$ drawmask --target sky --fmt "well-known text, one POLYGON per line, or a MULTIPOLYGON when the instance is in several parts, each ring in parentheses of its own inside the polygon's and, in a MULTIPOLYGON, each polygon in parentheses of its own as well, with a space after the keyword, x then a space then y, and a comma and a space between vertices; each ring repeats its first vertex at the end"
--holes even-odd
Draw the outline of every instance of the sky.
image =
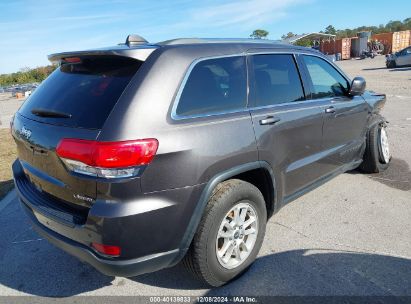
POLYGON ((256 0, 252 1, 236 0, 200 0, 194 1, 178 0, 174 1, 152 0, 38 0, 31 1, 0 0, 0 74, 14 72, 26 67, 35 67, 49 64, 46 55, 57 52, 79 50, 115 45, 125 41, 128 34, 139 34, 151 43, 181 37, 214 37, 247 38, 254 29, 261 28, 269 32, 268 39, 280 39, 281 35, 290 32, 298 34, 309 32, 318 32, 331 24, 337 29, 352 28, 364 25, 375 25, 384 24, 391 20, 402 20, 411 16, 411 0, 397 0, 395 9, 390 8, 391 4, 384 0, 362 1, 345 0, 337 1, 311 0, 256 0))

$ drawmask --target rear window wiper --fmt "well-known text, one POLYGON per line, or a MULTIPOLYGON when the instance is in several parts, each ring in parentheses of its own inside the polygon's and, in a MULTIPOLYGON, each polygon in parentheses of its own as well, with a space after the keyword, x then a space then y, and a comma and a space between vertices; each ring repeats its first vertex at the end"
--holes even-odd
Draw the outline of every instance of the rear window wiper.
POLYGON ((44 109, 38 108, 36 108, 31 110, 31 113, 37 116, 44 117, 64 118, 71 118, 72 116, 71 114, 53 110, 44 109))

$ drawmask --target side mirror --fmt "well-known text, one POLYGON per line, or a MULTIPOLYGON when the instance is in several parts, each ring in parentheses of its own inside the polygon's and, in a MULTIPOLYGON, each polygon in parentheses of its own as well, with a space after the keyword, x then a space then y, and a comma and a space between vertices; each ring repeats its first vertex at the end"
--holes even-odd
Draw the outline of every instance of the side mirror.
POLYGON ((362 77, 358 77, 357 75, 352 81, 349 93, 352 96, 356 96, 361 95, 364 93, 366 86, 366 82, 364 78, 362 77))

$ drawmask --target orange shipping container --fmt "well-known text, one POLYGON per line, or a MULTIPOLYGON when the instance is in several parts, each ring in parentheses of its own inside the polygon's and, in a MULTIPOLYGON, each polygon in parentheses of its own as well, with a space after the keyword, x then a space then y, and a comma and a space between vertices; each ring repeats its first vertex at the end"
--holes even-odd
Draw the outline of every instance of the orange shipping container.
POLYGON ((392 48, 393 34, 394 33, 381 33, 379 34, 375 34, 372 36, 372 40, 375 40, 381 42, 384 46, 384 53, 386 54, 391 53, 392 48))
POLYGON ((386 33, 376 34, 372 36, 372 39, 380 42, 384 44, 385 48, 385 53, 393 53, 401 50, 405 48, 410 45, 411 45, 411 30, 405 30, 407 31, 402 31, 390 33, 386 33))
POLYGON ((341 38, 343 39, 338 39, 334 41, 322 41, 320 45, 320 49, 322 53, 327 54, 332 54, 341 53, 341 57, 343 60, 346 59, 350 59, 351 55, 351 38, 341 38))
POLYGON ((396 32, 393 33, 393 51, 396 52, 401 50, 409 46, 410 44, 410 37, 411 31, 409 30, 406 31, 396 32))

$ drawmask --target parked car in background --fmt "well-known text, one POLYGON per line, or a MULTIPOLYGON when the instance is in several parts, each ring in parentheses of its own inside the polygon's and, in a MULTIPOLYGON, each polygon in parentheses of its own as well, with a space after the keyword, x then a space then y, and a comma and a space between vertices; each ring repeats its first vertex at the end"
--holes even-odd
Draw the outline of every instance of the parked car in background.
POLYGON ((22 87, 14 87, 11 89, 12 97, 16 97, 18 93, 19 93, 23 94, 24 92, 22 87))
POLYGON ((5 92, 11 92, 12 96, 15 97, 18 95, 16 94, 20 94, 21 97, 26 97, 30 96, 33 92, 39 85, 38 83, 27 83, 29 84, 25 84, 13 85, 9 87, 5 88, 5 92))
MULTIPOLYGON (((186 267, 200 279, 213 286, 221 286, 246 271, 256 258, 264 238, 267 220, 284 205, 341 173, 360 167, 364 172, 380 172, 388 167, 391 159, 385 121, 379 112, 385 103, 385 95, 365 91, 365 79, 357 77, 352 80, 326 56, 312 49, 262 40, 242 39, 179 39, 150 44, 138 36, 130 36, 123 45, 101 49, 53 54, 48 58, 61 64, 35 91, 14 116, 11 131, 17 145, 18 158, 13 165, 14 180, 21 204, 36 230, 52 243, 108 275, 133 276, 173 266, 182 260, 186 267)), ((37 263, 48 263, 38 256, 37 263)))
POLYGON ((387 68, 392 68, 411 65, 411 46, 408 47, 400 51, 393 54, 387 54, 386 57, 386 64, 387 68))

